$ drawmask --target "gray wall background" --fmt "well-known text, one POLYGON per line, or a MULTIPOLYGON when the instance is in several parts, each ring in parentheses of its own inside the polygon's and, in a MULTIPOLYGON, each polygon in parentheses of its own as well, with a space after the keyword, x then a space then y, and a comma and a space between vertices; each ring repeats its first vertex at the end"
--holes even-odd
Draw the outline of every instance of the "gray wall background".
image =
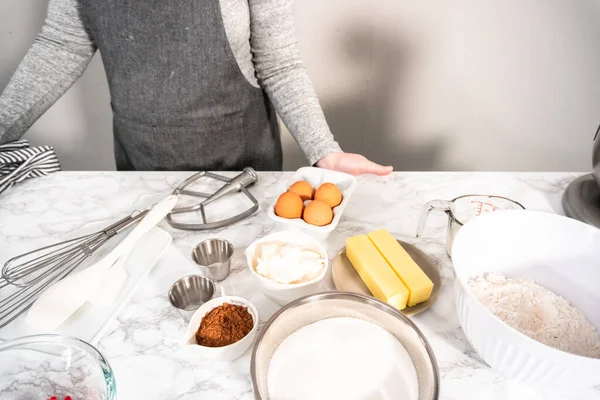
MULTIPOLYGON (((297 33, 301 51, 333 132, 346 151, 359 152, 381 163, 394 165, 397 170, 507 170, 590 171, 592 138, 600 119, 600 0, 456 0, 452 2, 428 0, 418 2, 405 0, 303 0, 296 2, 297 33)), ((25 135, 33 142, 54 145, 65 169, 86 170, 114 170, 108 89, 100 59, 97 55, 84 75, 25 135)), ((0 5, 0 88, 4 87, 41 27, 46 13, 47 0, 1 0, 0 5)), ((303 155, 288 133, 284 132, 285 169, 294 169, 306 163, 303 155)))

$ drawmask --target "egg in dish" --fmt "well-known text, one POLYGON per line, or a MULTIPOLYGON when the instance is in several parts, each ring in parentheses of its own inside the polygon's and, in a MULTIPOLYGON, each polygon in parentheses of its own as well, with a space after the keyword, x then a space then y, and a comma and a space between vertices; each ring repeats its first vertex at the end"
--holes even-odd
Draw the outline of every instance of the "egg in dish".
POLYGON ((301 197, 294 193, 288 191, 280 195, 276 202, 275 207, 275 214, 283 218, 293 219, 302 217, 304 207, 304 203, 301 198, 301 197))
POLYGON ((303 217, 304 221, 312 225, 319 226, 324 226, 330 224, 333 219, 333 212, 331 208, 328 204, 322 201, 318 200, 312 200, 306 207, 304 211, 303 217))
POLYGON ((287 190, 300 196, 303 201, 312 200, 314 194, 314 190, 308 182, 304 181, 297 181, 287 190))
POLYGON ((322 201, 329 205, 329 207, 333 208, 338 206, 342 201, 342 195, 340 190, 334 183, 326 182, 319 186, 315 192, 314 199, 322 201))

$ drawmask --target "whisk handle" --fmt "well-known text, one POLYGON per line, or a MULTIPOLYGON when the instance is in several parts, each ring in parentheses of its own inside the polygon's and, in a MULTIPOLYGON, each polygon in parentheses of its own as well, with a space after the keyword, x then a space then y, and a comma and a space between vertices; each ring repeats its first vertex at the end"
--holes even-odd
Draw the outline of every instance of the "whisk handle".
POLYGON ((111 237, 115 235, 125 229, 133 223, 144 217, 149 211, 149 209, 138 212, 137 211, 129 215, 122 219, 107 227, 102 231, 107 237, 111 237))

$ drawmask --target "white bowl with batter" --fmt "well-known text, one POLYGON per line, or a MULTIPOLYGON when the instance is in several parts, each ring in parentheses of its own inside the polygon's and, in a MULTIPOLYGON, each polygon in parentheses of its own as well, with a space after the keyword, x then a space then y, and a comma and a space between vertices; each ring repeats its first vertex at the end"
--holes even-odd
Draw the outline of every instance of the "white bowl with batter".
MULTIPOLYGON (((455 288, 458 314, 463 330, 471 344, 487 364, 504 376, 529 385, 558 390, 566 390, 571 393, 600 383, 600 359, 573 354, 542 343, 512 327, 494 314, 479 300, 484 298, 477 287, 469 287, 469 281, 474 277, 489 273, 498 273, 511 279, 528 279, 564 298, 573 306, 582 312, 590 323, 600 329, 600 292, 597 287, 600 280, 600 230, 570 218, 543 212, 521 211, 499 211, 482 216, 466 224, 457 234, 452 247, 453 262, 457 277, 455 288)), ((542 306, 533 309, 519 306, 516 313, 534 312, 533 318, 541 314, 557 312, 554 306, 544 311, 542 306)), ((540 297, 539 293, 519 293, 506 296, 498 301, 517 302, 515 296, 540 297)), ((577 319, 572 312, 563 315, 562 311, 558 314, 566 325, 577 319)), ((511 305, 490 303, 497 313, 511 305)), ((567 340, 580 340, 577 328, 567 340)), ((585 346, 570 342, 571 347, 585 352, 585 346)), ((540 320, 545 323, 549 320, 542 315, 540 320)))

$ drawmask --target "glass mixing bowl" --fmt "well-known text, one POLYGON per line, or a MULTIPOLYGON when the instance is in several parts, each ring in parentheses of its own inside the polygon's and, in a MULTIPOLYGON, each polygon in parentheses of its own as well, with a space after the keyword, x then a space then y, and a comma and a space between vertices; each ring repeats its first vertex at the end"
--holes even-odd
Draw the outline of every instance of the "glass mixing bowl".
POLYGON ((7 400, 45 400, 55 396, 61 400, 68 396, 75 400, 116 400, 116 384, 113 372, 108 362, 100 352, 91 345, 78 339, 60 335, 34 335, 0 343, 0 399, 7 400))

